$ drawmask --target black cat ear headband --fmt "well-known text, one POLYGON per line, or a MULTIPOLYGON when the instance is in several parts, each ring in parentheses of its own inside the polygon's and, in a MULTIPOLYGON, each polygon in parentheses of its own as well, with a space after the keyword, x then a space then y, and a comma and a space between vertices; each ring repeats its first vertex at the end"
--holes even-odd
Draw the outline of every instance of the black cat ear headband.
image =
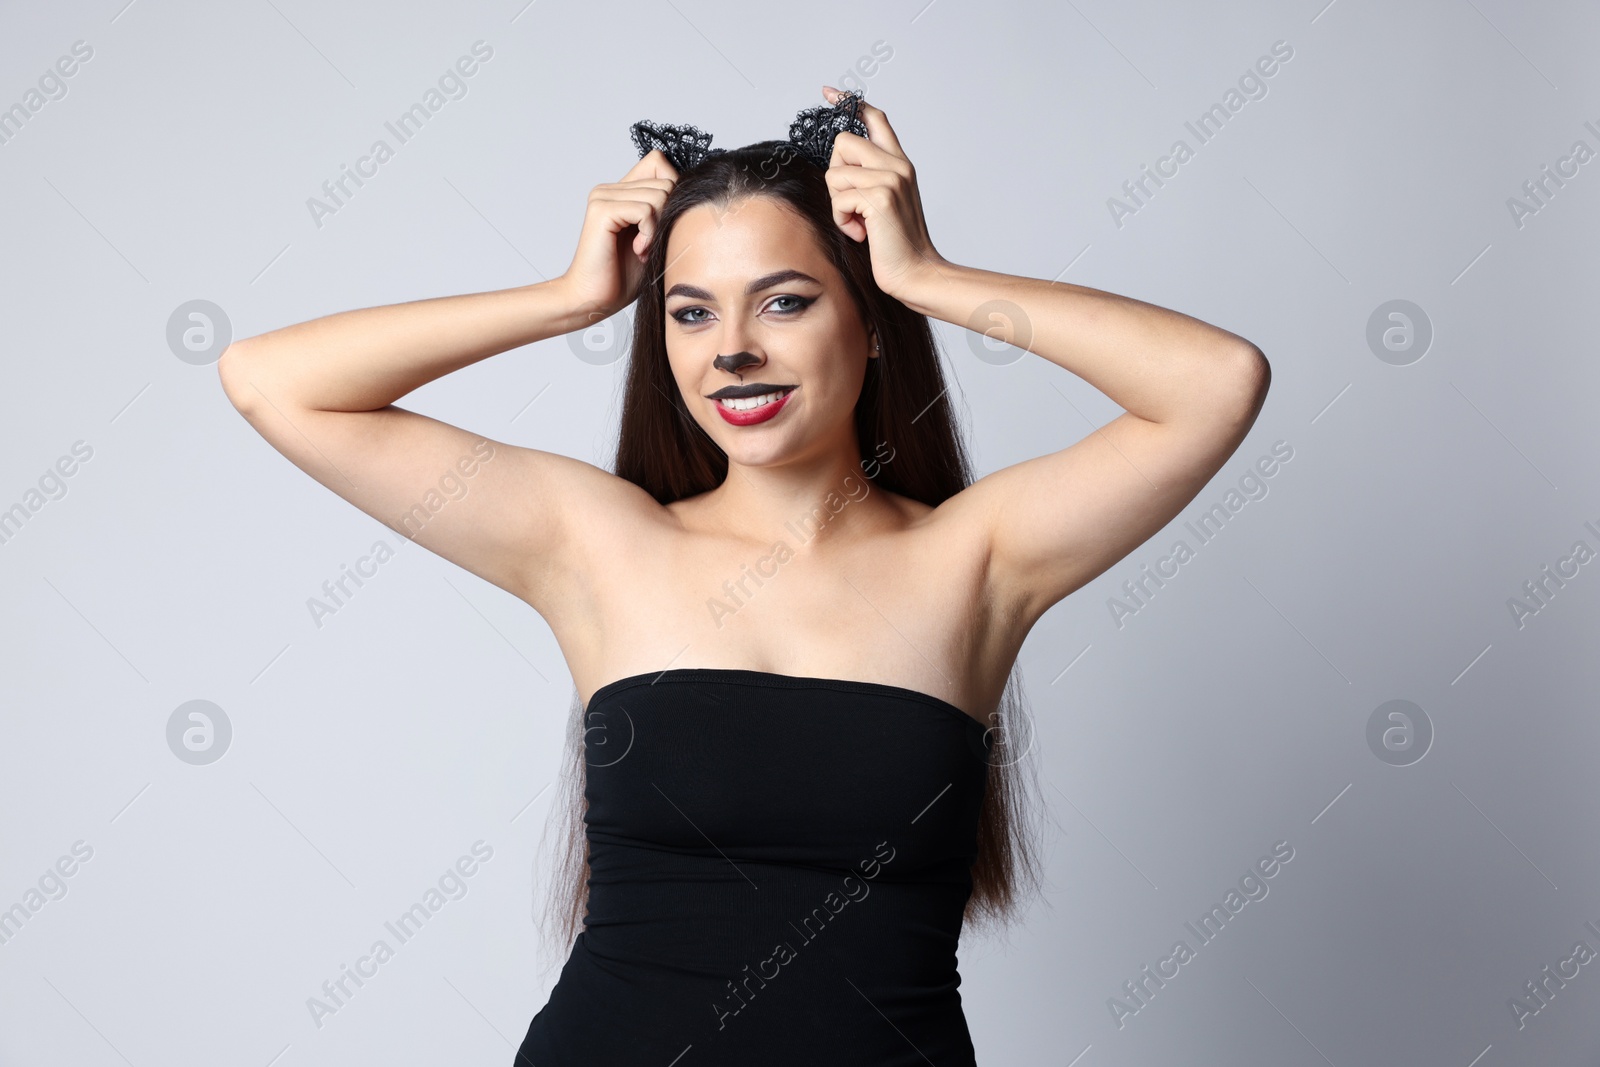
MULTIPOLYGON (((867 138, 867 129, 857 113, 862 94, 845 91, 835 104, 805 109, 799 112, 790 127, 787 144, 822 169, 828 169, 836 134, 847 131, 867 138)), ((630 127, 630 134, 641 159, 653 149, 660 149, 680 175, 706 158, 725 153, 727 149, 710 149, 712 135, 692 125, 660 124, 643 119, 630 127)))

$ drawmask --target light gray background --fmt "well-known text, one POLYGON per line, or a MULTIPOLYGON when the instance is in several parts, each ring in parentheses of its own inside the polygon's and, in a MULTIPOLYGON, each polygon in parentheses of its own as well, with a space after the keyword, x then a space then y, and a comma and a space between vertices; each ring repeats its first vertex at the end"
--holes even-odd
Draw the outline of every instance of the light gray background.
MULTIPOLYGON (((0 909, 16 905, 78 840, 94 852, 0 949, 0 1064, 103 1065, 505 1064, 556 976, 533 927, 571 680, 545 623, 521 602, 410 544, 318 629, 305 602, 389 532, 290 466, 231 409, 211 365, 177 358, 167 320, 186 301, 213 300, 239 337, 349 308, 529 283, 566 269, 592 185, 617 180, 636 159, 626 128, 638 118, 703 125, 723 147, 786 134, 789 120, 882 41, 893 53, 862 82, 916 162, 935 245, 956 263, 1104 288, 1193 314, 1249 338, 1272 360, 1273 390, 1249 439, 1177 522, 1044 617, 1022 654, 1049 817, 1048 890, 1006 939, 964 941, 962 994, 982 1064, 1581 1065, 1600 1057, 1600 962, 1587 965, 1519 1031, 1508 1001, 1600 928, 1594 705, 1600 564, 1589 563, 1519 628, 1507 601, 1581 541, 1600 549, 1594 430, 1597 161, 1587 164, 1519 227, 1506 201, 1600 126, 1593 5, 1457 2, 976 4, 959 0, 754 6, 707 0, 359 4, 116 1, 6 7, 0 39, 0 107, 16 103, 80 39, 94 53, 0 150, 4 378, 0 507, 17 505, 77 440, 94 452, 0 549, 6 624, 0 909), (314 1026, 307 1002, 480 838, 494 856, 336 1015, 314 1026), (337 214, 314 224, 307 202, 480 39, 494 56, 337 214), (1107 603, 1281 441, 1294 456, 1145 607, 1118 627, 1107 603), (1160 156, 1278 40, 1294 55, 1154 197, 1118 227, 1106 201, 1160 156), (1395 767, 1368 747, 1368 718, 1396 698, 1421 707, 1435 734, 1422 761, 1395 767), (233 727, 223 759, 191 766, 168 748, 168 718, 187 700, 214 701, 233 727), (1413 301, 1434 332, 1426 354, 1395 366, 1368 345, 1368 320, 1389 300, 1413 301), (1208 946, 1186 932, 1278 840, 1295 856, 1208 946), (1197 956, 1119 1029, 1106 1002, 1182 937, 1197 956)), ((408 396, 405 405, 496 438, 605 463, 615 431, 622 363, 595 365, 560 337, 479 364, 408 396)), ((1119 413, 1106 397, 1041 358, 979 359, 962 327, 938 325, 981 474, 1068 445, 1119 413)))

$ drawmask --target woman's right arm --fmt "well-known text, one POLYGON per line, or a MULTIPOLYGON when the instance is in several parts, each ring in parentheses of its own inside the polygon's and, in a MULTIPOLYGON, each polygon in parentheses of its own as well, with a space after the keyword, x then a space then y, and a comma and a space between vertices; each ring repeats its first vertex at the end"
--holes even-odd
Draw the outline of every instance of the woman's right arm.
POLYGON ((570 552, 595 550, 612 518, 630 520, 656 502, 643 490, 586 462, 542 450, 511 446, 396 406, 394 402, 428 382, 499 353, 581 329, 621 308, 636 294, 643 251, 653 233, 653 220, 676 176, 657 151, 639 162, 622 182, 599 186, 592 192, 574 264, 557 279, 521 287, 341 312, 235 342, 224 352, 217 369, 227 398, 266 441, 315 480, 397 532, 529 602, 548 619, 583 582, 570 552))
POLYGON ((556 609, 560 591, 552 586, 567 539, 565 518, 579 500, 607 496, 615 477, 577 459, 505 444, 393 405, 393 401, 442 375, 495 354, 573 329, 570 304, 554 282, 519 288, 347 311, 232 343, 219 362, 219 376, 228 399, 267 442, 312 478, 395 531, 534 605, 543 614, 556 609))
POLYGON ((242 407, 265 403, 286 403, 327 411, 356 412, 381 409, 432 380, 496 354, 590 325, 558 279, 499 291, 426 299, 407 303, 346 311, 282 328, 232 344, 219 363, 219 372, 231 401, 242 407))

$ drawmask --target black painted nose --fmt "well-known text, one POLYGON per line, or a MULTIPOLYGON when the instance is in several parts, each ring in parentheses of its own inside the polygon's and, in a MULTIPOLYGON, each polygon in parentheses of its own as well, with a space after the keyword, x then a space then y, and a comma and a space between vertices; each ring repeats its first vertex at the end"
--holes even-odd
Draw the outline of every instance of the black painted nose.
POLYGON ((714 359, 713 364, 716 369, 732 372, 737 372, 742 368, 751 364, 760 362, 759 358, 748 352, 742 352, 732 355, 719 355, 714 359))

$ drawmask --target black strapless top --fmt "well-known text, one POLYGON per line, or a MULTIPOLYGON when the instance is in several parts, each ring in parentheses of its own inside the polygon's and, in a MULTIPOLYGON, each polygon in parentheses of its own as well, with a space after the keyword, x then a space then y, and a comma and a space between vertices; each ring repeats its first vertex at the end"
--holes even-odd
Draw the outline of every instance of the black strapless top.
POLYGON ((957 707, 921 692, 878 683, 797 677, 743 669, 683 668, 619 679, 598 689, 584 714, 590 872, 586 925, 519 1050, 515 1067, 714 1067, 749 1064, 842 1067, 972 1067, 975 1055, 959 997, 956 948, 970 891, 979 813, 987 782, 989 740, 987 728, 957 707))

